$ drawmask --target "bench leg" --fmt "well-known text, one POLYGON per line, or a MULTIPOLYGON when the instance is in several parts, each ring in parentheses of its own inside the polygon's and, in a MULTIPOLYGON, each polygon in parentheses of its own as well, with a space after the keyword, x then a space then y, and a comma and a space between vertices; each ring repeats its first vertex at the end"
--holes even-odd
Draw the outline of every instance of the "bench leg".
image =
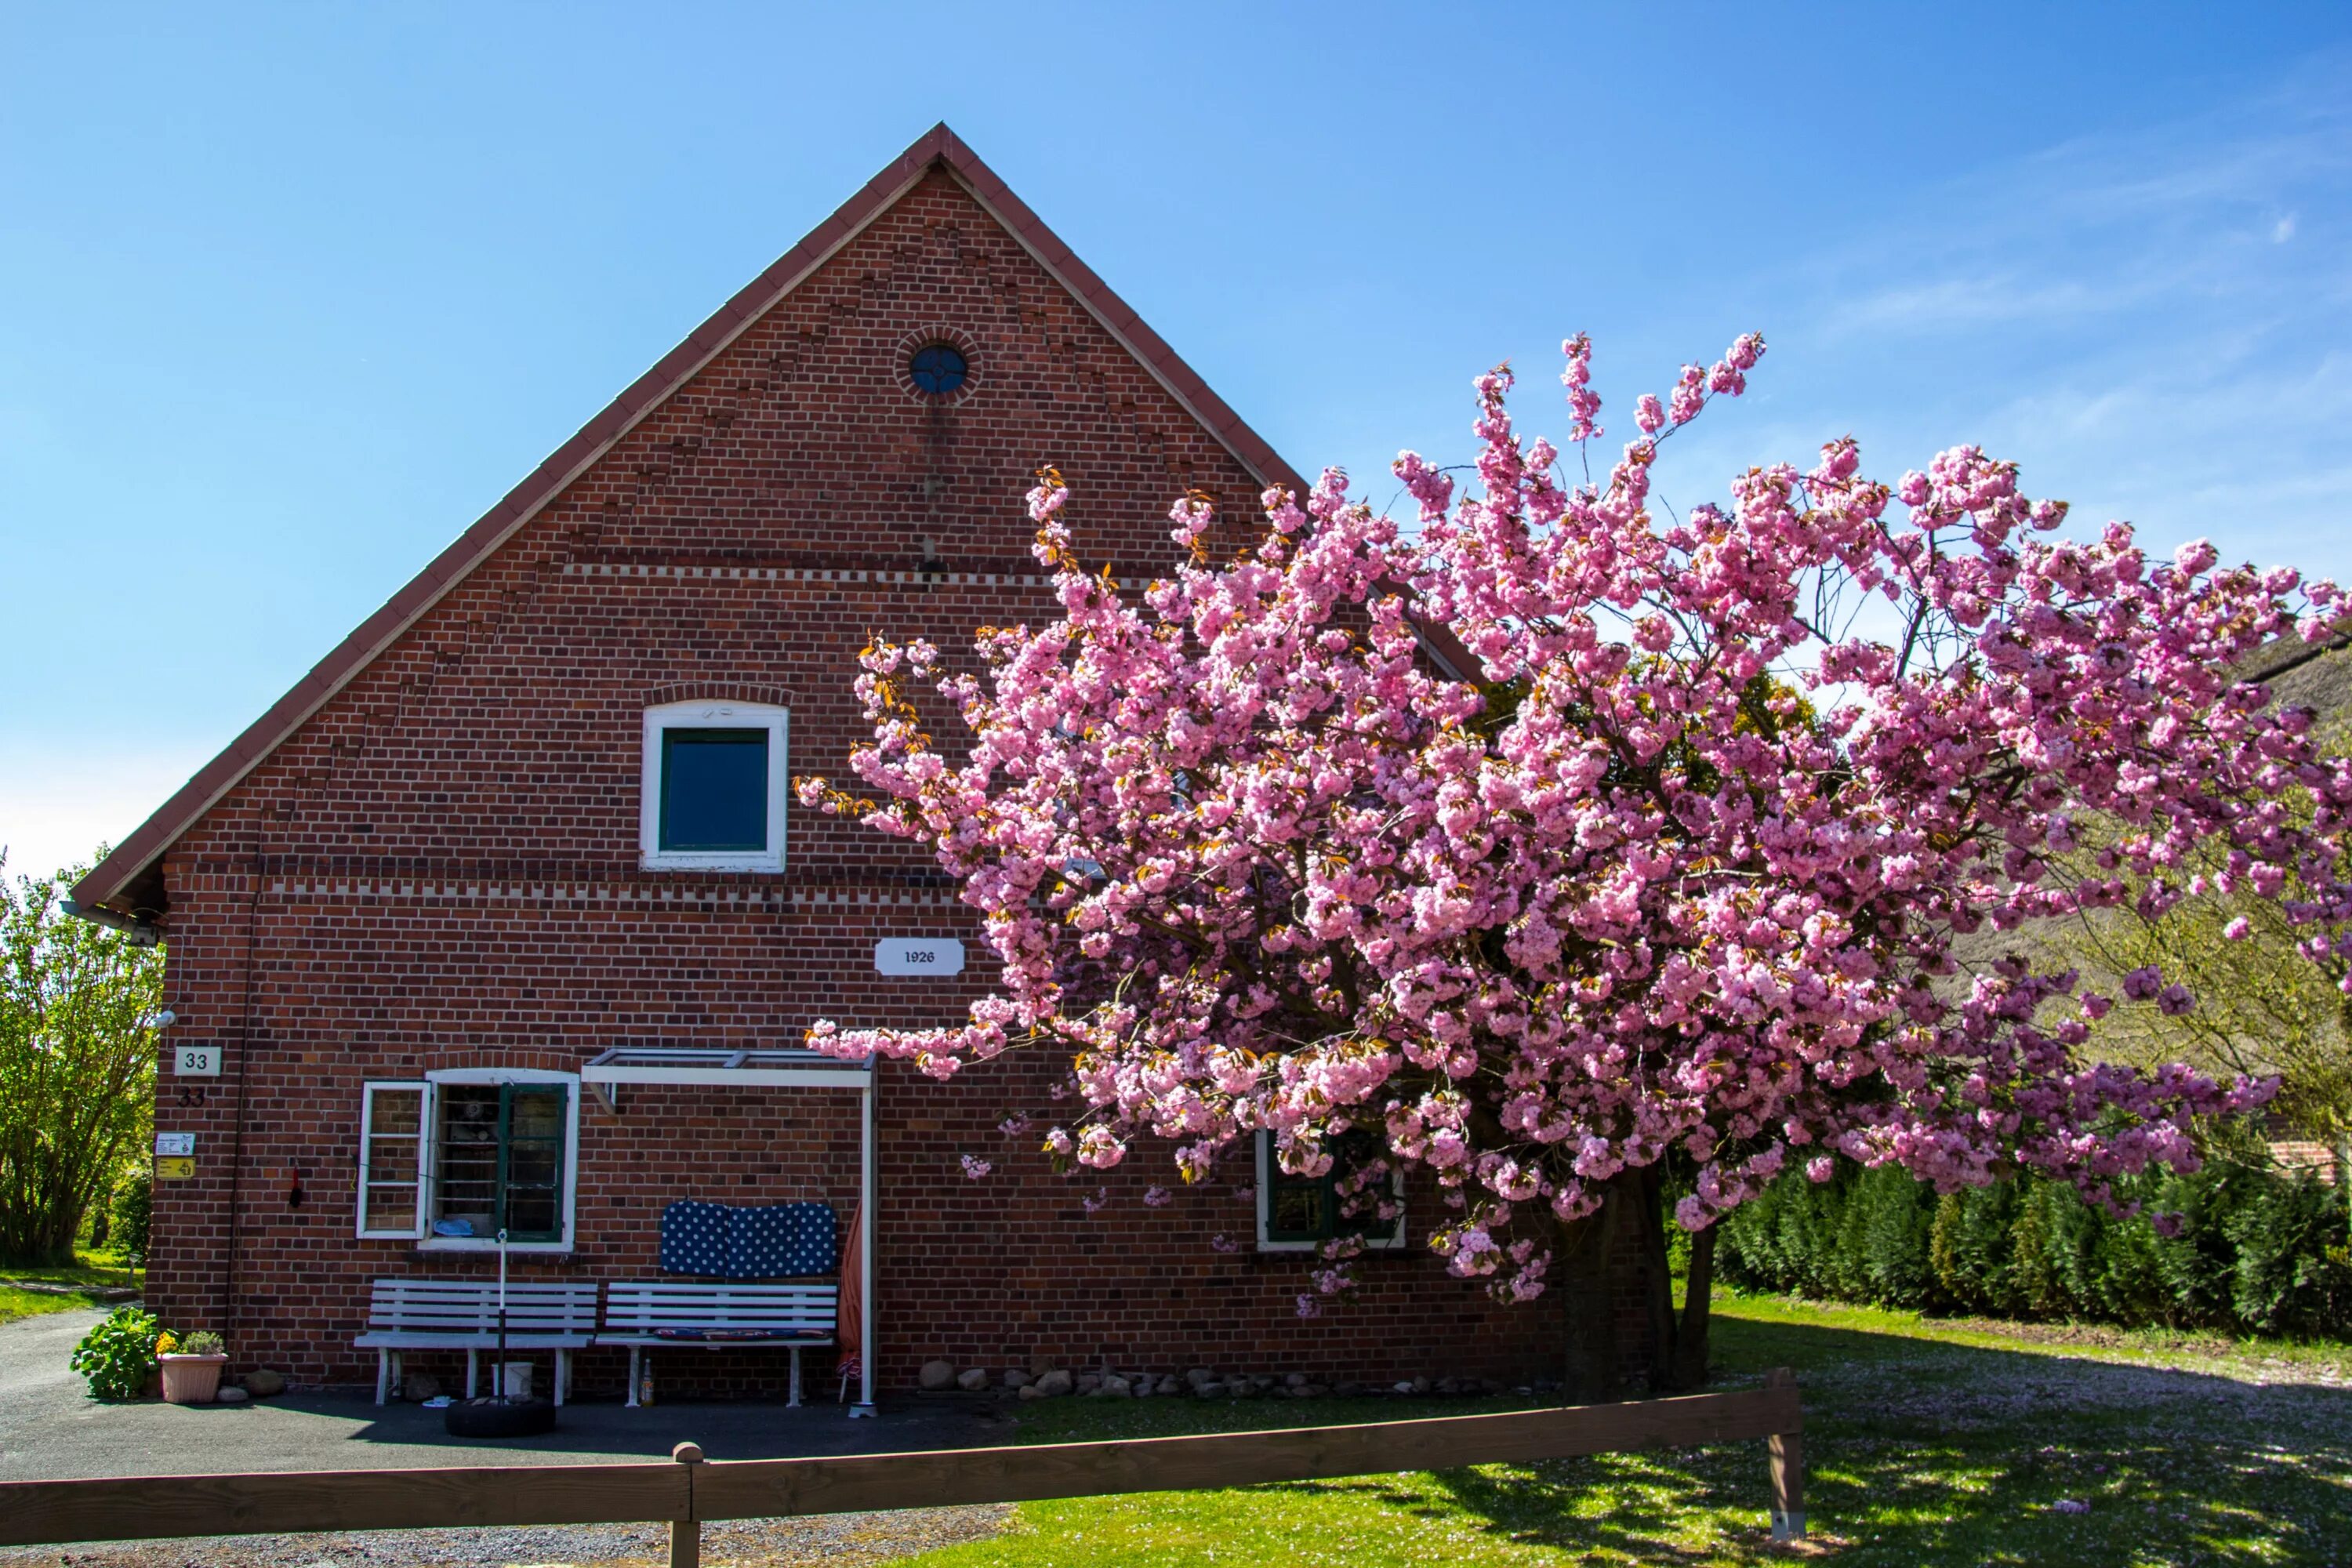
POLYGON ((383 1406, 387 1402, 387 1394, 390 1361, 390 1352, 379 1347, 378 1355, 378 1369, 374 1402, 377 1406, 383 1406))
POLYGON ((632 1344, 629 1348, 629 1363, 628 1380, 625 1407, 635 1408, 639 1407, 640 1372, 643 1347, 632 1344))
POLYGON ((569 1352, 559 1347, 554 1353, 555 1362, 552 1392, 552 1404, 557 1408, 562 1408, 565 1401, 567 1378, 569 1364, 569 1352))
POLYGON ((467 1351, 466 1396, 469 1400, 477 1396, 478 1385, 478 1352, 470 1347, 467 1351))
POLYGON ((790 1386, 787 1408, 796 1408, 802 1404, 802 1349, 796 1345, 790 1347, 790 1386))

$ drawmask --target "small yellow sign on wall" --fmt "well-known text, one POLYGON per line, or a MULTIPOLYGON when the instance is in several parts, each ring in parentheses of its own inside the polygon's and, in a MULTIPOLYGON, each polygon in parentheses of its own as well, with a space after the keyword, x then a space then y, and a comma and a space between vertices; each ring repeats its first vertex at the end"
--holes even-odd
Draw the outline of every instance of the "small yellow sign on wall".
POLYGON ((190 1179, 194 1175, 196 1161, 194 1157, 158 1156, 154 1163, 155 1179, 163 1181, 174 1181, 190 1179))

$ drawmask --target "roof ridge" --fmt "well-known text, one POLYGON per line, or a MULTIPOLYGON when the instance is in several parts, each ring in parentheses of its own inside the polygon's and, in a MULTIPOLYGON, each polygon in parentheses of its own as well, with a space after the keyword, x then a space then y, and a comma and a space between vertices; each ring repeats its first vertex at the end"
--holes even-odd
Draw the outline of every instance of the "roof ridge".
MULTIPOLYGON (((116 904, 157 864, 164 851, 434 606, 616 443, 938 165, 944 168, 1157 379, 1179 404, 1264 483, 1301 484, 1295 471, 942 121, 923 133, 777 260, 735 293, 478 519, 177 791, 76 885, 69 897, 83 910, 116 904)), ((120 912, 151 916, 161 908, 142 906, 120 912)))

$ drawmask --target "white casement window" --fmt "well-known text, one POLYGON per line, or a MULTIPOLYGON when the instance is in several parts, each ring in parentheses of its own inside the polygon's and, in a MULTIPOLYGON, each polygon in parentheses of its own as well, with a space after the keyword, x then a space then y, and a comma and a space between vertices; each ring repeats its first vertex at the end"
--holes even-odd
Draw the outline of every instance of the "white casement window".
POLYGON ((565 1252, 572 1247, 580 1084, 576 1074, 503 1068, 439 1069, 425 1075, 432 1085, 430 1163, 425 1233, 420 1246, 428 1250, 495 1250, 502 1228, 514 1250, 565 1252))
POLYGON ((423 1235, 428 1163, 425 1131, 429 1124, 430 1085, 414 1081, 373 1081, 363 1084, 359 1156, 357 1236, 362 1237, 413 1238, 423 1235))
POLYGON ((1349 1132, 1337 1139, 1332 1168, 1321 1176, 1297 1176, 1284 1173, 1276 1156, 1273 1133, 1262 1131, 1256 1134, 1257 1174, 1256 1189, 1257 1247, 1260 1251, 1313 1251, 1337 1237, 1360 1234, 1367 1248, 1395 1249, 1406 1245, 1402 1175, 1393 1176, 1387 1200, 1394 1212, 1384 1220, 1369 1205, 1359 1214, 1343 1214, 1338 1184, 1356 1161, 1377 1154, 1379 1146, 1372 1134, 1349 1132))
POLYGON ((788 709, 727 700, 666 704, 645 711, 641 798, 641 865, 652 869, 781 870, 783 867, 788 776, 787 751, 788 709))
POLYGON ((512 1250, 544 1252, 571 1251, 575 1211, 579 1085, 576 1074, 488 1067, 432 1071, 423 1082, 370 1082, 363 1086, 360 1164, 360 1237, 411 1239, 425 1250, 492 1250, 502 1229, 512 1250))

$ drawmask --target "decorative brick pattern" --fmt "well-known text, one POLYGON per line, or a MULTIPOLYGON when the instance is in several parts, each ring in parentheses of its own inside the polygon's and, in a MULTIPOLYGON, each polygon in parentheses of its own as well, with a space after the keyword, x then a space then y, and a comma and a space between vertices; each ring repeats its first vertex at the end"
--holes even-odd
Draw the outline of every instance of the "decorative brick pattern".
MULTIPOLYGON (((871 953, 883 936, 962 936, 980 960, 973 924, 928 860, 862 827, 791 807, 782 876, 639 869, 640 715, 649 704, 704 698, 791 704, 792 770, 839 774, 861 728, 850 685, 868 630, 929 635, 968 666, 972 628, 1052 616, 1021 500, 1043 461, 1066 476, 1079 549, 1140 581, 1174 562, 1164 511, 1188 488, 1216 498, 1229 549, 1243 541, 1258 481, 944 171, 935 169, 509 539, 182 836, 166 856, 173 1043, 223 1046, 221 1079, 160 1080, 157 1128, 197 1134, 197 1177, 158 1188, 150 1298, 170 1323, 226 1331, 238 1364, 282 1367, 300 1384, 358 1383, 373 1372, 350 1347, 376 1275, 480 1272, 495 1261, 352 1237, 361 1081, 493 1064, 569 1069, 613 1045, 791 1045, 813 1018, 912 1024, 954 1018, 985 982, 880 978, 871 953), (949 332, 978 372, 955 398, 909 398, 900 385, 904 346, 949 332)), ((1562 1337, 1558 1306, 1500 1309, 1420 1249, 1363 1262, 1361 1300, 1311 1325, 1294 1314, 1307 1262, 1250 1251, 1254 1210, 1220 1182, 1147 1210, 1140 1192, 1171 1172, 1150 1149, 1108 1177, 1062 1181, 993 1130, 1005 1114, 1048 1105, 1055 1064, 1024 1058, 933 1083, 896 1064, 882 1071, 877 1283, 880 1386, 909 1387, 923 1360, 1299 1370, 1320 1378, 1460 1375, 1523 1379, 1556 1370, 1562 1337), (973 1184, 956 1167, 964 1152, 993 1159, 1000 1173, 973 1184), (1111 1202, 1090 1215, 1080 1200, 1100 1184, 1111 1202)), ((624 1088, 617 1115, 583 1104, 575 1251, 517 1263, 524 1274, 630 1278, 655 1268, 659 1210, 673 1199, 855 1202, 857 1145, 853 1094, 624 1088)), ((664 1380, 714 1393, 777 1388, 774 1356, 666 1354, 664 1380)), ((617 1387, 622 1358, 592 1353, 579 1366, 583 1393, 617 1387)), ((1408 1211, 1424 1226, 1436 1205, 1419 1193, 1408 1211)))
POLYGON ((979 393, 983 369, 980 344, 970 333, 952 324, 943 322, 913 329, 901 336, 894 350, 898 385, 907 396, 927 403, 937 402, 955 407, 979 393), (911 373, 911 357, 920 349, 934 344, 952 345, 965 359, 966 377, 956 390, 943 396, 924 392, 915 384, 911 373))

